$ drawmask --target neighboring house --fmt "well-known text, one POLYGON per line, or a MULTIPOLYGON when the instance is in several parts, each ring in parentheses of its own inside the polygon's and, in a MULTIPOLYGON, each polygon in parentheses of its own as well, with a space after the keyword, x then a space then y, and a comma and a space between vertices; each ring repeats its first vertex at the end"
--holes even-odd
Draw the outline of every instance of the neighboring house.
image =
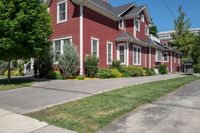
POLYGON ((167 64, 169 71, 172 72, 178 70, 180 63, 180 59, 179 54, 176 50, 166 47, 162 46, 159 41, 155 41, 156 39, 149 36, 149 28, 151 24, 151 18, 145 5, 141 6, 137 6, 135 3, 131 3, 115 7, 114 7, 106 0, 45 0, 49 7, 48 10, 52 18, 53 33, 50 38, 53 42, 53 46, 55 55, 55 61, 63 52, 63 45, 67 44, 70 42, 77 46, 80 57, 80 74, 84 74, 84 60, 87 55, 96 55, 99 59, 99 67, 108 67, 112 62, 112 60, 120 60, 122 65, 133 65, 147 67, 154 67, 158 64, 162 63, 167 64))
MULTIPOLYGON (((161 43, 167 46, 168 46, 169 41, 172 41, 172 37, 171 34, 176 31, 163 31, 165 32, 160 32, 158 33, 158 37, 161 41, 161 43)), ((200 31, 200 28, 193 28, 195 29, 190 29, 190 32, 196 35, 198 35, 200 31)))

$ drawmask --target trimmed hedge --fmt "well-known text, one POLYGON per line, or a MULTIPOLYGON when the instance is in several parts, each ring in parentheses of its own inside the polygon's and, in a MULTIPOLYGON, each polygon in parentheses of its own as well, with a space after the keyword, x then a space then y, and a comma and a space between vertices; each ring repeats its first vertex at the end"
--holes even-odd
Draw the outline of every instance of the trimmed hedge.
POLYGON ((116 69, 111 69, 105 68, 103 69, 99 69, 99 70, 96 77, 99 78, 103 79, 110 78, 118 78, 123 77, 123 74, 121 73, 116 69))

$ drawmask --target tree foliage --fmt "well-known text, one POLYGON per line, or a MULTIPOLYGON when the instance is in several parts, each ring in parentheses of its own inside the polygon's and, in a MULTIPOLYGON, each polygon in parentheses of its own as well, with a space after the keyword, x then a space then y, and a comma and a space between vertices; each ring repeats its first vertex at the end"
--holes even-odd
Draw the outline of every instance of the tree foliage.
POLYGON ((50 45, 48 38, 50 36, 51 32, 51 26, 50 17, 47 11, 47 5, 46 5, 40 0, 0 0, 0 60, 9 61, 17 59, 27 59, 32 57, 36 57, 38 54, 42 53, 45 48, 50 45))
POLYGON ((182 53, 182 57, 185 59, 190 59, 190 55, 192 46, 194 41, 194 36, 189 30, 191 25, 190 20, 191 19, 185 19, 186 15, 183 11, 182 8, 183 7, 179 7, 179 16, 175 21, 174 19, 175 26, 174 28, 175 32, 173 33, 172 34, 173 41, 169 43, 176 48, 182 53))
POLYGON ((195 42, 193 44, 191 55, 191 57, 193 61, 195 72, 200 72, 200 32, 199 35, 198 34, 195 38, 195 42))
POLYGON ((47 6, 40 1, 42 0, 0 0, 0 58, 7 61, 11 59, 27 58, 34 57, 43 50, 49 43, 48 39, 47 39, 51 33, 51 25, 50 18, 47 11, 47 6))
POLYGON ((154 25, 150 27, 150 34, 156 37, 157 37, 157 35, 158 31, 156 26, 154 25))

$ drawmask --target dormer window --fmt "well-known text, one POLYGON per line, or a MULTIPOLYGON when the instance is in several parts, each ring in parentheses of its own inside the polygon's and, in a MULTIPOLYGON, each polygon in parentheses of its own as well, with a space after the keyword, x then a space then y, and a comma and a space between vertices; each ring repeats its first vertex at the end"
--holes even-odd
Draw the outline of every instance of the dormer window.
POLYGON ((141 21, 144 22, 144 15, 142 13, 141 17, 141 21))
POLYGON ((123 31, 124 27, 124 21, 125 20, 121 19, 119 21, 119 29, 122 29, 123 31))
POLYGON ((60 0, 57 4, 57 23, 60 23, 68 21, 67 20, 67 1, 65 0, 60 0))
POLYGON ((139 33, 140 29, 140 21, 138 19, 134 19, 135 23, 136 32, 137 30, 139 33))

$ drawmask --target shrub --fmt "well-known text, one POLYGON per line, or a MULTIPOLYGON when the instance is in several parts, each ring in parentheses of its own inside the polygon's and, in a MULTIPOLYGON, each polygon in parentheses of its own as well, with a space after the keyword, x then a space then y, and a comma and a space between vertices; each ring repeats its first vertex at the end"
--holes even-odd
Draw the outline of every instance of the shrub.
POLYGON ((64 51, 59 60, 59 64, 58 65, 60 68, 62 72, 64 77, 66 78, 70 78, 75 76, 75 74, 76 76, 79 69, 79 56, 75 46, 73 45, 67 44, 69 45, 65 45, 64 47, 64 51))
POLYGON ((118 71, 120 70, 114 69, 110 69, 110 77, 113 78, 119 78, 123 76, 123 74, 118 71))
MULTIPOLYGON (((11 72, 11 76, 21 76, 20 71, 19 69, 15 69, 17 70, 12 70, 11 72)), ((5 76, 8 76, 8 71, 7 69, 4 73, 5 76)))
POLYGON ((195 65, 194 66, 194 72, 196 73, 200 73, 200 63, 199 63, 195 65))
POLYGON ((39 76, 42 77, 47 77, 50 71, 52 71, 53 63, 53 52, 50 48, 46 48, 41 56, 40 54, 38 58, 38 59, 35 60, 34 65, 34 71, 38 71, 37 70, 39 71, 39 76))
POLYGON ((62 75, 61 75, 60 71, 55 71, 57 70, 49 72, 48 76, 46 76, 50 79, 62 79, 62 75))
POLYGON ((118 60, 113 60, 111 65, 110 68, 122 69, 121 68, 121 62, 118 60))
POLYGON ((104 69, 99 69, 98 74, 97 72, 97 77, 103 79, 110 78, 111 76, 111 74, 110 69, 106 69, 108 68, 104 69))
POLYGON ((84 80, 84 76, 83 75, 79 75, 79 77, 78 75, 76 79, 79 80, 84 80))
POLYGON ((85 66, 86 74, 89 78, 90 77, 94 78, 96 75, 98 71, 98 65, 99 61, 97 57, 95 56, 88 56, 85 60, 85 66))
POLYGON ((158 64, 158 67, 160 74, 167 74, 168 73, 167 68, 168 67, 164 64, 160 64, 159 66, 158 64))
POLYGON ((145 71, 142 67, 134 66, 127 66, 122 68, 124 69, 124 70, 126 74, 130 77, 144 76, 146 75, 145 71))
POLYGON ((156 75, 156 74, 153 68, 144 68, 146 75, 147 76, 149 76, 156 75))

